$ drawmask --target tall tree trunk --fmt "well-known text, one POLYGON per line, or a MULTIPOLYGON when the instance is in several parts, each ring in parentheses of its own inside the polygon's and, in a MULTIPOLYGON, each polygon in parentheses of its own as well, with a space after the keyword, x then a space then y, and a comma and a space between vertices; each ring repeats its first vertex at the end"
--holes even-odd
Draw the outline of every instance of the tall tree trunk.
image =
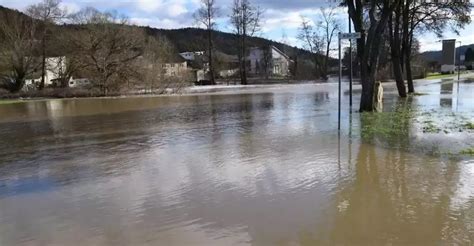
POLYGON ((213 50, 212 33, 212 29, 210 28, 211 24, 211 20, 209 19, 208 38, 208 52, 209 68, 209 72, 210 80, 211 84, 215 85, 216 84, 215 79, 213 61, 213 50))
POLYGON ((369 112, 374 110, 374 91, 375 79, 369 74, 371 74, 367 65, 367 61, 362 61, 361 64, 360 75, 361 79, 362 89, 360 105, 360 112, 369 112))
POLYGON ((407 78, 408 90, 409 93, 413 93, 415 92, 413 78, 411 66, 411 51, 410 54, 405 55, 406 74, 407 78))
POLYGON ((413 26, 413 20, 410 19, 410 7, 412 0, 403 0, 404 4, 403 13, 403 45, 402 43, 404 53, 403 55, 405 68, 405 72, 407 81, 408 89, 408 93, 413 93, 415 92, 414 88, 412 72, 411 67, 412 44, 413 26))
POLYGON ((243 27, 242 44, 242 49, 241 47, 242 53, 242 60, 241 79, 241 83, 242 85, 246 85, 248 84, 247 77, 247 70, 246 47, 246 32, 245 27, 243 27))
POLYGON ((324 80, 327 80, 328 76, 328 64, 330 52, 330 43, 328 42, 327 44, 325 57, 324 60, 322 76, 324 80))
POLYGON ((406 88, 404 82, 401 63, 401 55, 400 49, 401 45, 400 36, 400 17, 401 6, 399 5, 395 14, 395 19, 392 19, 393 15, 391 15, 388 26, 389 28, 390 41, 391 53, 392 66, 396 83, 397 89, 400 97, 407 97, 406 88))
POLYGON ((41 90, 45 87, 46 66, 46 31, 43 32, 42 43, 42 72, 40 84, 38 89, 41 90))
POLYGON ((383 34, 389 18, 392 12, 398 5, 400 0, 384 1, 381 10, 375 1, 370 1, 369 13, 368 13, 370 25, 367 31, 364 19, 364 4, 362 0, 356 0, 354 1, 345 1, 348 5, 351 18, 353 20, 355 31, 361 33, 361 38, 357 40, 357 55, 360 66, 361 76, 362 92, 360 106, 360 110, 361 112, 374 110, 374 98, 375 76, 377 71, 379 55, 382 42, 383 34), (378 17, 375 12, 379 11, 378 17))

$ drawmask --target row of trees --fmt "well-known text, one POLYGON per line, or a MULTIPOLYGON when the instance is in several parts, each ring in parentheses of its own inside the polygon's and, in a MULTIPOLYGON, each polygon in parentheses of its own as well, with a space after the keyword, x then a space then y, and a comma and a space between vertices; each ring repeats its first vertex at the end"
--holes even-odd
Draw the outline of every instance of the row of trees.
POLYGON ((1 44, 0 53, 1 87, 15 93, 23 88, 26 78, 34 76, 40 71, 41 75, 41 80, 38 86, 39 91, 45 87, 45 77, 47 70, 53 71, 61 87, 67 87, 72 76, 88 78, 101 94, 106 95, 112 90, 118 90, 124 87, 140 83, 142 88, 147 85, 149 90, 158 89, 157 83, 165 81, 163 66, 166 60, 175 55, 173 47, 164 37, 154 37, 146 35, 142 28, 131 26, 127 18, 118 15, 114 13, 104 13, 92 8, 86 8, 74 14, 69 14, 59 6, 60 0, 46 0, 42 3, 30 6, 27 11, 29 17, 13 12, 2 11, 3 16, 0 21, 1 44), (53 65, 46 61, 48 56, 58 57, 53 65))
POLYGON ((416 35, 431 32, 442 38, 443 32, 449 28, 456 32, 470 22, 470 5, 468 1, 435 1, 397 0, 342 0, 340 4, 330 7, 320 8, 318 20, 311 20, 303 17, 298 38, 304 44, 306 49, 314 54, 315 73, 320 74, 322 78, 327 78, 329 55, 332 44, 337 37, 337 33, 341 31, 341 22, 337 13, 337 7, 346 6, 356 32, 360 32, 362 36, 357 42, 356 51, 357 69, 360 75, 363 88, 360 111, 372 111, 374 107, 374 86, 376 77, 380 67, 381 60, 387 53, 391 63, 394 78, 396 82, 400 97, 406 97, 407 93, 414 93, 414 88, 412 71, 413 51, 418 49, 416 35), (408 90, 405 85, 405 77, 407 82, 408 90))
POLYGON ((349 15, 353 23, 356 32, 360 32, 362 37, 357 40, 357 58, 359 65, 362 88, 362 95, 360 107, 360 111, 372 111, 374 107, 374 86, 381 50, 387 40, 390 45, 390 51, 394 74, 400 96, 405 97, 407 93, 403 77, 404 73, 407 80, 408 92, 414 92, 413 80, 411 70, 412 53, 417 33, 432 32, 440 36, 450 26, 455 32, 470 22, 470 5, 468 1, 436 1, 394 0, 345 0, 341 2, 348 7, 349 15))
MULTIPOLYGON (((241 84, 246 85, 247 83, 247 68, 248 38, 253 36, 261 29, 262 18, 263 12, 259 7, 254 5, 248 0, 233 0, 230 13, 229 20, 231 26, 234 33, 237 37, 239 72, 241 84)), ((201 0, 201 6, 197 11, 194 16, 197 22, 206 28, 208 35, 208 55, 210 75, 210 79, 213 84, 215 84, 215 71, 213 50, 214 50, 212 33, 216 30, 216 19, 220 16, 220 12, 215 0, 201 0)))

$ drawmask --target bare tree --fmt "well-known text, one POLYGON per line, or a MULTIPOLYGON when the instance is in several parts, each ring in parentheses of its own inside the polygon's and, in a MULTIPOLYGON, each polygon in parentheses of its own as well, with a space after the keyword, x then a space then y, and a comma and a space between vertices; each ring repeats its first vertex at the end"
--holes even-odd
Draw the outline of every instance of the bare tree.
POLYGON ((121 85, 139 75, 138 67, 136 61, 142 54, 145 42, 144 41, 145 36, 142 29, 128 26, 128 18, 120 17, 112 13, 102 13, 92 8, 87 8, 73 15, 74 22, 80 26, 75 39, 76 46, 81 49, 82 57, 81 61, 88 75, 95 85, 100 88, 101 92, 106 96, 111 89, 119 89, 121 85))
POLYGON ((48 37, 47 37, 51 29, 51 27, 58 23, 61 20, 66 17, 67 13, 60 6, 61 0, 44 0, 37 4, 29 6, 26 11, 28 15, 37 20, 41 21, 41 25, 42 29, 41 34, 41 43, 42 65, 41 71, 42 69, 41 81, 39 87, 40 90, 44 88, 45 84, 46 66, 46 54, 48 37))
POLYGON ((402 11, 402 4, 399 4, 395 11, 391 15, 388 22, 390 49, 391 60, 394 77, 397 87, 398 92, 400 97, 406 97, 407 95, 406 88, 404 82, 402 68, 402 60, 403 62, 401 51, 401 38, 402 40, 401 33, 402 25, 401 21, 402 11))
POLYGON ((230 18, 230 22, 233 28, 234 32, 238 38, 238 43, 239 51, 238 55, 240 76, 241 80, 241 84, 245 85, 248 84, 247 79, 247 53, 248 48, 247 45, 248 37, 254 36, 261 28, 261 20, 263 13, 261 9, 251 4, 249 0, 234 0, 231 10, 230 18))
POLYGON ((332 6, 319 9, 320 19, 315 21, 315 26, 313 27, 310 20, 303 17, 298 37, 305 45, 309 51, 315 54, 315 66, 322 78, 327 79, 328 71, 328 66, 330 57, 330 53, 333 40, 340 28, 340 21, 337 16, 337 7, 332 6), (320 60, 319 55, 324 58, 320 60))
POLYGON ((298 34, 298 38, 303 44, 306 50, 309 50, 313 54, 314 64, 314 69, 315 67, 314 74, 317 76, 322 74, 321 69, 322 71, 322 62, 320 58, 323 56, 323 52, 324 42, 323 38, 319 32, 315 31, 314 27, 309 20, 304 17, 300 17, 302 18, 301 26, 298 34))
POLYGON ((360 73, 362 88, 360 107, 360 111, 374 111, 374 106, 375 78, 378 67, 378 61, 380 54, 381 47, 384 42, 384 33, 390 16, 397 7, 401 0, 372 0, 368 1, 362 0, 343 0, 348 7, 350 18, 351 18, 356 32, 361 33, 361 38, 357 40, 357 56, 360 67, 360 73))
POLYGON ((147 90, 151 93, 155 93, 162 94, 168 86, 167 80, 165 76, 165 70, 164 65, 169 58, 173 56, 174 50, 171 43, 167 39, 163 37, 150 37, 147 41, 144 52, 143 57, 144 57, 142 67, 143 71, 141 72, 143 80, 146 84, 145 90, 147 90))
POLYGON ((16 14, 10 14, 3 11, 0 21, 0 66, 2 69, 0 76, 0 87, 11 92, 18 92, 23 88, 26 78, 34 72, 38 65, 37 61, 34 56, 35 44, 34 38, 36 25, 35 21, 16 14))
POLYGON ((323 64, 323 72, 322 77, 327 79, 328 71, 328 65, 330 57, 331 46, 334 38, 337 33, 340 29, 340 21, 337 16, 336 12, 337 8, 333 6, 326 8, 320 8, 322 19, 318 24, 319 28, 323 31, 324 35, 323 39, 325 43, 325 56, 323 64))
POLYGON ((448 28, 457 33, 467 24, 471 23, 471 9, 472 5, 470 1, 426 1, 404 0, 400 0, 403 30, 402 41, 402 59, 407 77, 408 90, 409 94, 414 92, 414 88, 411 65, 412 55, 416 42, 415 35, 426 32, 433 32, 439 37, 443 37, 443 32, 448 28))
POLYGON ((206 28, 208 36, 208 54, 209 70, 210 80, 212 84, 215 84, 215 71, 213 63, 214 58, 213 55, 213 39, 212 34, 216 27, 215 19, 219 17, 219 9, 215 5, 215 0, 201 0, 201 6, 194 15, 195 20, 206 28))

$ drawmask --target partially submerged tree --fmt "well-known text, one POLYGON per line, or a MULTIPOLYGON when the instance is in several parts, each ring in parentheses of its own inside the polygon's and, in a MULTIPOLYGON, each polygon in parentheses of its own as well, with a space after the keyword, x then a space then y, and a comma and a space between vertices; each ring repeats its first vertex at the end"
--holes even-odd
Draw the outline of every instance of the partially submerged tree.
POLYGON ((378 62, 381 46, 384 40, 383 35, 388 21, 391 14, 398 5, 400 0, 372 0, 368 1, 362 0, 345 0, 345 4, 348 6, 350 18, 351 18, 356 32, 361 33, 361 38, 357 40, 357 56, 360 66, 360 75, 362 87, 362 90, 360 106, 360 111, 374 111, 374 106, 375 78, 378 66, 378 62), (364 19, 367 15, 368 20, 364 19))
POLYGON ((201 6, 194 15, 194 17, 198 23, 202 24, 206 28, 208 36, 208 48, 207 53, 208 57, 209 69, 210 80, 212 84, 215 84, 215 75, 213 49, 213 39, 212 34, 216 27, 216 20, 219 16, 219 9, 215 5, 215 0, 201 0, 201 6))
POLYGON ((0 87, 11 92, 17 92, 21 90, 25 84, 26 78, 34 72, 38 65, 37 59, 34 56, 34 52, 36 44, 35 39, 35 31, 36 24, 34 20, 18 15, 14 15, 3 12, 0 21, 0 66, 2 69, 0 76, 0 87))
POLYGON ((31 17, 41 22, 41 30, 40 34, 41 44, 41 54, 42 58, 41 77, 41 81, 39 87, 40 90, 44 88, 45 84, 46 68, 46 54, 48 38, 52 35, 51 30, 55 24, 59 23, 67 14, 65 10, 60 7, 61 0, 44 0, 37 4, 32 5, 28 7, 26 13, 31 17))
POLYGON ((409 94, 414 92, 414 88, 411 63, 415 42, 415 35, 426 32, 433 32, 439 37, 443 37, 443 32, 448 28, 457 33, 467 24, 471 22, 471 3, 468 1, 427 1, 405 0, 400 0, 402 15, 403 34, 402 45, 402 49, 405 72, 407 77, 408 90, 409 94))
POLYGON ((402 97, 406 97, 407 93, 403 77, 402 63, 403 61, 402 53, 401 49, 402 45, 402 18, 401 20, 402 14, 403 5, 399 4, 394 12, 390 16, 388 24, 389 34, 390 50, 392 65, 393 72, 399 96, 402 97))
POLYGON ((261 28, 262 15, 263 13, 260 8, 255 6, 251 4, 249 0, 234 0, 233 3, 230 16, 230 22, 232 26, 234 32, 238 38, 238 46, 239 50, 238 55, 240 76, 241 80, 241 84, 246 85, 247 83, 247 55, 248 51, 247 42, 248 37, 255 35, 261 28))

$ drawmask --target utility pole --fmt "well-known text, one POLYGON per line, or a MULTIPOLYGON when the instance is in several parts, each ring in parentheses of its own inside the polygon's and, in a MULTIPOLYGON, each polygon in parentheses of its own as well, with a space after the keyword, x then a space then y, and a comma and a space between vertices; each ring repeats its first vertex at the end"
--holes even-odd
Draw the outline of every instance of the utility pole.
POLYGON ((338 51, 339 65, 339 69, 338 98, 338 129, 340 132, 341 126, 341 107, 342 87, 342 65, 341 44, 342 40, 350 40, 354 39, 356 40, 361 38, 361 33, 357 32, 353 33, 342 33, 340 32, 338 36, 338 51))
POLYGON ((461 50, 460 50, 462 43, 461 41, 456 41, 459 43, 458 52, 458 58, 459 56, 458 63, 458 82, 459 84, 460 76, 460 72, 461 56, 461 50))
POLYGON ((341 89, 342 91, 341 85, 342 71, 341 52, 341 33, 339 33, 338 38, 338 49, 339 67, 339 71, 338 90, 338 130, 342 129, 341 128, 341 89))
MULTIPOLYGON (((350 113, 352 113, 353 98, 352 94, 353 78, 353 67, 352 48, 352 40, 349 40, 350 44, 349 45, 349 59, 350 63, 349 68, 349 88, 350 94, 349 92, 350 98, 350 113)), ((350 15, 348 12, 348 19, 349 33, 352 33, 352 29, 351 24, 352 26, 350 15)))

